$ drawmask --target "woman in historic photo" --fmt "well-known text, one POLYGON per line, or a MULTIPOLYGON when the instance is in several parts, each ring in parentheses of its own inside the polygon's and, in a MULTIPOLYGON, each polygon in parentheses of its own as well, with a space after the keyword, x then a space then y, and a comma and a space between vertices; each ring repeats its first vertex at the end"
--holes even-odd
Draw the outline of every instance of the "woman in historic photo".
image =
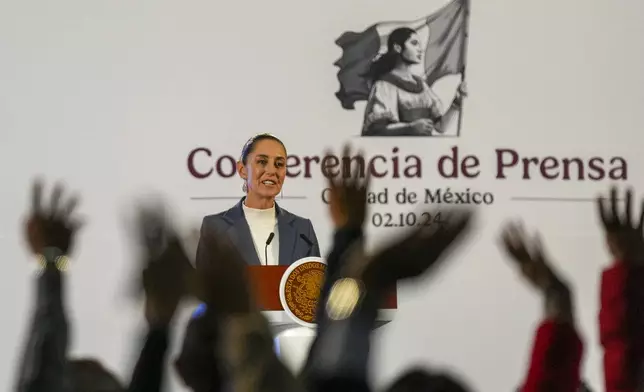
POLYGON ((422 61, 423 51, 419 37, 415 30, 406 27, 396 29, 390 34, 387 44, 387 52, 374 60, 367 75, 371 83, 371 89, 365 113, 362 136, 429 136, 439 133, 444 133, 451 120, 458 116, 463 97, 466 95, 465 84, 461 83, 449 108, 445 112, 439 98, 432 90, 425 80, 413 73, 412 67, 422 61))

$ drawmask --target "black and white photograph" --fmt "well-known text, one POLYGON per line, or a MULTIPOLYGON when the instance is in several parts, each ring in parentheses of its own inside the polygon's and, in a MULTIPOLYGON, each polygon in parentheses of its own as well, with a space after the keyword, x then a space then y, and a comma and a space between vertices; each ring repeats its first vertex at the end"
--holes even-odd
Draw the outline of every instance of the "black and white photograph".
POLYGON ((465 78, 465 65, 468 35, 467 31, 469 15, 468 0, 454 0, 428 16, 409 22, 378 22, 360 33, 346 32, 335 41, 342 49, 342 57, 334 64, 339 68, 338 77, 340 88, 336 95, 344 109, 354 110, 356 101, 366 101, 363 124, 361 131, 361 136, 460 136, 463 106, 467 93, 465 78), (460 75, 460 81, 450 97, 439 97, 434 88, 434 83, 449 75, 460 75))

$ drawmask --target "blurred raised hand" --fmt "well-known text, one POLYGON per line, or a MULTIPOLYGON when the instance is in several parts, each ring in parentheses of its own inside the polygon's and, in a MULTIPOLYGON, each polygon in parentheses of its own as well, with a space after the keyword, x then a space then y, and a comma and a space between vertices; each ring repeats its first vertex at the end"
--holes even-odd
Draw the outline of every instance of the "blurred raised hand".
POLYGON ((146 317, 149 323, 166 324, 170 322, 181 300, 189 296, 199 296, 200 292, 195 269, 191 264, 180 238, 169 219, 166 207, 162 202, 151 202, 139 206, 137 212, 137 228, 138 238, 142 251, 142 264, 141 281, 146 300, 145 309, 146 317))
POLYGON ((31 252, 35 254, 42 254, 46 248, 57 248, 65 255, 69 255, 73 250, 77 233, 82 225, 81 221, 73 214, 79 202, 79 197, 75 195, 68 197, 64 197, 64 187, 59 183, 55 185, 48 205, 43 207, 43 190, 44 186, 42 181, 38 180, 33 183, 31 209, 25 224, 25 236, 31 252))
POLYGON ((523 278, 543 295, 546 301, 546 307, 547 317, 569 322, 573 321, 571 294, 568 283, 556 272, 547 256, 541 241, 539 235, 528 236, 520 223, 513 223, 507 225, 502 232, 501 239, 501 246, 520 272, 523 278))
POLYGON ((644 201, 641 202, 641 208, 638 220, 633 220, 633 192, 631 188, 625 192, 624 205, 623 209, 619 207, 618 191, 616 187, 612 187, 608 199, 601 196, 597 198, 597 202, 598 214, 603 225, 606 242, 608 248, 615 261, 627 263, 631 265, 644 265, 644 240, 643 236, 644 222, 644 201))
POLYGON ((447 250, 455 245, 464 238, 469 229, 474 214, 472 210, 441 210, 445 221, 444 225, 437 225, 423 226, 404 235, 397 241, 373 256, 365 256, 361 246, 355 246, 350 252, 345 266, 348 277, 362 279, 369 289, 380 291, 392 289, 397 282, 418 277, 439 266, 447 250))
POLYGON ((459 210, 455 209, 440 211, 444 219, 444 224, 438 225, 423 226, 408 235, 398 242, 378 254, 372 263, 372 269, 367 269, 366 273, 372 276, 380 286, 391 287, 398 281, 405 280, 418 277, 439 266, 440 262, 446 260, 443 256, 448 249, 453 247, 465 237, 469 230, 474 213, 470 210, 459 210))
POLYGON ((247 270, 247 265, 238 250, 226 234, 214 232, 208 232, 202 236, 203 251, 205 256, 197 266, 198 278, 203 291, 202 299, 215 313, 224 316, 246 314, 256 309, 248 281, 247 270))
MULTIPOLYGON (((367 194, 369 187, 370 179, 370 175, 368 171, 364 177, 362 177, 360 171, 354 168, 345 166, 345 162, 350 163, 352 159, 363 164, 365 163, 364 155, 360 153, 353 157, 351 156, 351 148, 348 144, 344 147, 340 163, 340 169, 338 173, 334 173, 328 166, 324 168, 324 175, 328 180, 329 196, 328 194, 329 206, 329 212, 336 229, 347 227, 358 228, 362 227, 366 215, 367 205, 367 194)), ((328 152, 326 156, 331 156, 332 152, 328 152)))
MULTIPOLYGON (((375 288, 388 290, 399 280, 409 279, 420 276, 441 260, 443 253, 466 233, 473 215, 473 211, 461 210, 447 210, 439 212, 447 224, 441 225, 425 225, 404 235, 399 240, 376 255, 370 256, 365 255, 361 237, 352 242, 345 245, 351 246, 349 254, 342 262, 342 276, 363 280, 375 288)), ((329 182, 329 210, 336 229, 345 227, 358 228, 362 227, 367 213, 367 198, 370 182, 370 173, 363 174, 355 165, 349 167, 348 163, 364 161, 363 155, 359 153, 353 156, 350 146, 346 145, 343 150, 339 171, 334 173, 328 166, 324 173, 329 182)))

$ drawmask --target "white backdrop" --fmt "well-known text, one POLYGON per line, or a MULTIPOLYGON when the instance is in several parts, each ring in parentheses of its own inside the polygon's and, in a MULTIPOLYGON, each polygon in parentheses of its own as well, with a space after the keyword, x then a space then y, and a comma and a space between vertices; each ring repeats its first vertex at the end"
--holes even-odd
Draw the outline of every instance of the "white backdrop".
MULTIPOLYGON (((321 155, 325 146, 339 147, 348 138, 371 154, 389 155, 393 145, 399 147, 401 156, 415 154, 423 159, 423 178, 410 180, 387 178, 375 182, 374 189, 390 188, 390 198, 404 186, 421 192, 424 187, 480 190, 494 193, 494 204, 482 207, 474 239, 453 255, 458 259, 437 280, 401 290, 397 320, 381 330, 374 354, 377 383, 387 382, 403 369, 418 362, 455 368, 482 391, 505 391, 516 387, 524 375, 534 329, 541 316, 541 302, 517 278, 495 246, 500 223, 519 214, 529 225, 540 228, 554 257, 575 282, 579 317, 586 343, 583 373, 595 389, 601 385, 601 359, 597 336, 598 282, 601 269, 608 262, 590 201, 517 201, 514 197, 590 198, 608 186, 608 181, 524 179, 516 168, 505 180, 495 179, 495 148, 513 148, 526 157, 622 156, 628 161, 628 182, 641 188, 641 143, 644 57, 644 3, 633 1, 572 0, 552 1, 472 0, 467 79, 470 96, 466 101, 461 138, 435 139, 359 139, 364 102, 354 111, 343 110, 334 95, 338 88, 334 63, 342 53, 333 41, 345 31, 360 31, 379 21, 418 19, 435 11, 445 0, 392 2, 387 0, 234 2, 145 0, 134 1, 60 0, 55 2, 6 0, 0 2, 0 148, 1 163, 0 244, 5 270, 0 276, 2 318, 0 384, 9 386, 31 299, 28 256, 22 243, 20 220, 28 201, 29 184, 35 173, 66 181, 84 196, 83 211, 90 220, 81 237, 68 296, 74 324, 73 354, 99 356, 124 378, 130 373, 134 340, 141 324, 140 310, 124 300, 124 280, 133 262, 122 219, 132 198, 150 189, 163 192, 181 214, 185 227, 198 225, 202 216, 228 208, 234 200, 192 200, 204 196, 240 196, 240 179, 195 179, 189 175, 185 161, 192 148, 207 147, 216 155, 238 155, 243 142, 254 133, 271 132, 281 137, 293 155, 321 155), (481 176, 476 179, 441 179, 436 172, 436 160, 453 146, 481 158, 481 176)), ((284 195, 306 197, 281 202, 288 210, 313 220, 323 251, 330 250, 331 227, 319 196, 324 184, 318 171, 310 179, 292 178, 285 183, 284 195)), ((372 242, 390 235, 393 229, 368 227, 372 242)), ((394 212, 422 208, 376 205, 373 211, 394 212)), ((448 95, 459 80, 456 76, 439 82, 448 95)), ((173 390, 181 390, 173 374, 173 390)))

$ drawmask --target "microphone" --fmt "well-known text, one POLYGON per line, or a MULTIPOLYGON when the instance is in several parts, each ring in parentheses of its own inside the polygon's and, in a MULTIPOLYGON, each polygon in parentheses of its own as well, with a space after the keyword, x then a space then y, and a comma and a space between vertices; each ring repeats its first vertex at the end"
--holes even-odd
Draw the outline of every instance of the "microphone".
POLYGON ((268 237, 265 246, 265 263, 266 267, 268 264, 268 260, 267 256, 268 252, 268 247, 272 241, 275 235, 274 232, 271 232, 268 237))
POLYGON ((310 248, 312 248, 313 244, 313 242, 307 237, 303 234, 300 234, 300 238, 307 243, 310 248))

